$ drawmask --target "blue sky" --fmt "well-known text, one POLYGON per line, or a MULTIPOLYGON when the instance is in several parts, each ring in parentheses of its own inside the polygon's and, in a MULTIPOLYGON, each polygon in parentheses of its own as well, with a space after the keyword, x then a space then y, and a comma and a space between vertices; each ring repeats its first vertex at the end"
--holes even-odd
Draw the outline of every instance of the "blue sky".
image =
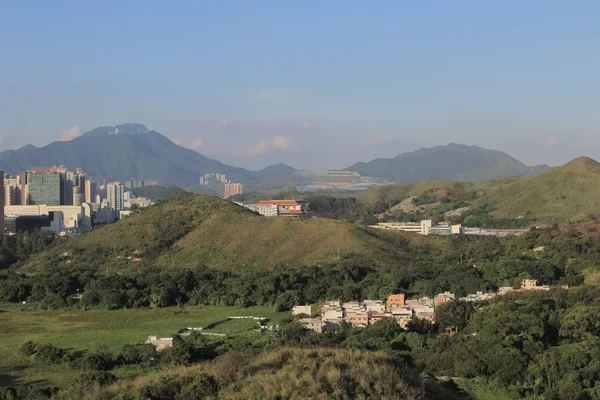
POLYGON ((528 163, 557 165, 582 154, 600 159, 599 126, 600 72, 600 3, 592 1, 460 1, 378 2, 318 1, 142 2, 0 1, 0 150, 14 148, 30 143, 38 145, 73 137, 96 126, 112 124, 117 115, 122 122, 140 122, 182 144, 234 165, 255 168, 282 161, 297 167, 341 167, 377 157, 389 157, 418 147, 456 142, 503 150, 528 163))

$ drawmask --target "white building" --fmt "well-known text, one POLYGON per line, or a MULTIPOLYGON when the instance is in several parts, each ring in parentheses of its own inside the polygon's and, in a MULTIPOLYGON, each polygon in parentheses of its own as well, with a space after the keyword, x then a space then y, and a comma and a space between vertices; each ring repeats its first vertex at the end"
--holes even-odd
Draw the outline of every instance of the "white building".
POLYGON ((30 215, 49 215, 49 212, 59 212, 63 213, 64 229, 76 229, 80 228, 87 229, 91 228, 91 208, 89 204, 85 203, 80 206, 63 206, 35 205, 24 205, 4 206, 5 217, 13 217, 30 215))
POLYGON ((235 202, 240 205, 263 216, 278 216, 279 214, 278 210, 278 206, 273 204, 244 204, 235 202))
POLYGON ((117 182, 108 184, 107 185, 107 200, 110 208, 114 210, 124 210, 124 188, 122 184, 117 182))

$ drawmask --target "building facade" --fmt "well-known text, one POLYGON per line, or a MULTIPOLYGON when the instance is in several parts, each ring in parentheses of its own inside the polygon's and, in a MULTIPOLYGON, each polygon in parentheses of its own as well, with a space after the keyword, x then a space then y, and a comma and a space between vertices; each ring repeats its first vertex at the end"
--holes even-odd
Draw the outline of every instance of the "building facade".
POLYGON ((107 198, 108 204, 111 209, 119 211, 124 209, 124 187, 119 183, 112 183, 107 185, 107 198))
POLYGON ((225 183, 224 186, 224 198, 226 199, 234 196, 239 194, 243 194, 243 185, 240 183, 225 183))
POLYGON ((92 180, 86 180, 85 183, 85 192, 84 194, 86 203, 95 203, 96 199, 97 189, 96 182, 92 180))
POLYGON ((56 172, 40 172, 28 174, 28 199, 27 204, 34 205, 50 205, 55 206, 66 205, 67 197, 65 193, 65 184, 66 178, 64 173, 56 172))

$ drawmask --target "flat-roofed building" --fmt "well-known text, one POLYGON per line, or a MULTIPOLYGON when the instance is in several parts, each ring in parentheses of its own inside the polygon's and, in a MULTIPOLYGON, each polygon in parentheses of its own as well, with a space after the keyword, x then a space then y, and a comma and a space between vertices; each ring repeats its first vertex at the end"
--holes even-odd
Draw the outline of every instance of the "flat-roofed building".
POLYGON ((90 228, 92 227, 91 220, 91 208, 89 204, 85 203, 80 206, 60 206, 44 205, 10 206, 4 207, 5 217, 30 216, 47 215, 51 212, 62 212, 64 219, 64 229, 90 228))
POLYGON ((257 203, 260 205, 276 205, 278 208, 278 216, 282 216, 292 218, 300 219, 312 217, 312 213, 310 210, 309 203, 304 201, 290 200, 261 200, 257 203))
POLYGON ((386 301, 386 305, 388 308, 396 306, 404 306, 405 304, 405 295, 403 294, 392 294, 387 297, 386 301))
POLYGON ((304 318, 300 319, 300 322, 309 330, 313 333, 322 333, 323 329, 323 324, 321 319, 317 317, 313 318, 304 318))
POLYGON ((354 327, 360 326, 363 327, 368 325, 369 323, 369 314, 365 312, 356 312, 350 311, 352 312, 347 312, 345 317, 344 320, 349 323, 354 327))
POLYGON ((308 316, 312 315, 312 308, 310 305, 307 305, 303 306, 294 306, 292 309, 292 315, 297 315, 304 314, 308 316))

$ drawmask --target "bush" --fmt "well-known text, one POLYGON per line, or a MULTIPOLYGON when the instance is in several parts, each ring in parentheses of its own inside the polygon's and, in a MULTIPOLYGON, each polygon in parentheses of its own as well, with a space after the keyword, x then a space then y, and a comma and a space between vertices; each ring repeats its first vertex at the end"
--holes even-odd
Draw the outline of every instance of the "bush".
POLYGON ((21 346, 21 353, 28 357, 35 354, 36 353, 38 344, 34 342, 30 341, 28 341, 21 346))
POLYGON ((57 364, 61 363, 65 351, 61 349, 50 344, 40 344, 36 346, 35 359, 45 364, 57 364))

